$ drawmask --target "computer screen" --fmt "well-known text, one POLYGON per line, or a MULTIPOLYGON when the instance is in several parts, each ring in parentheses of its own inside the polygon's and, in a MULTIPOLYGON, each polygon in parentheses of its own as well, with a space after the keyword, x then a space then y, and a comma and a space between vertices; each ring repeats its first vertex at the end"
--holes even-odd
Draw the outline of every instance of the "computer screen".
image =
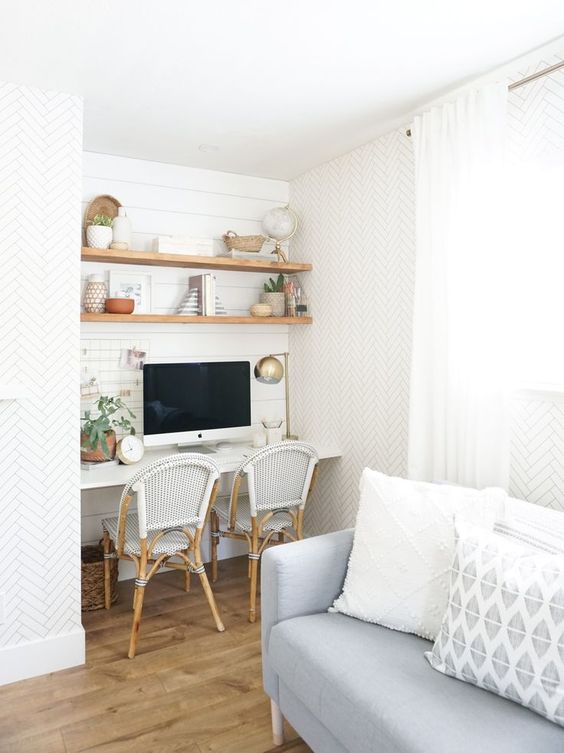
POLYGON ((188 434, 187 439, 220 437, 226 433, 222 430, 251 426, 250 365, 248 361, 218 362, 147 364, 143 368, 144 376, 143 388, 144 400, 144 437, 153 435, 188 434))

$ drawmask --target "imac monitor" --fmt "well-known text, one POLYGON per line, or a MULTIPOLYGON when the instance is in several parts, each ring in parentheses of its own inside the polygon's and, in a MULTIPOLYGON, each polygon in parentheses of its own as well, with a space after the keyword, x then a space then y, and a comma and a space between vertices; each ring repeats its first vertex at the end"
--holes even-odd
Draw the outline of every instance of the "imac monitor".
POLYGON ((143 389, 144 445, 199 443, 224 439, 232 439, 251 426, 250 365, 248 361, 148 364, 144 365, 143 389))

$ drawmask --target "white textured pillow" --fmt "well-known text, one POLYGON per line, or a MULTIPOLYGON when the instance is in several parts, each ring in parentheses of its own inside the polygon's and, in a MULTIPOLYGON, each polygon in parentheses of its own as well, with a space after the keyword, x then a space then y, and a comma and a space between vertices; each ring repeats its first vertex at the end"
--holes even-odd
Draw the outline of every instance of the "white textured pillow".
POLYGON ((437 636, 448 601, 449 572, 454 552, 454 514, 462 513, 472 521, 490 528, 501 513, 506 495, 502 489, 473 490, 461 487, 409 481, 365 469, 360 482, 360 502, 353 545, 342 595, 334 603, 334 610, 364 620, 433 640, 437 636))
POLYGON ((503 517, 497 520, 493 530, 506 538, 512 539, 515 543, 530 547, 551 554, 564 554, 564 513, 536 504, 513 498, 508 497, 506 503, 503 517))
POLYGON ((434 669, 514 701, 563 726, 564 722, 564 556, 535 551, 518 545, 490 531, 456 520, 457 543, 451 574, 449 604, 433 651, 424 653, 434 669))

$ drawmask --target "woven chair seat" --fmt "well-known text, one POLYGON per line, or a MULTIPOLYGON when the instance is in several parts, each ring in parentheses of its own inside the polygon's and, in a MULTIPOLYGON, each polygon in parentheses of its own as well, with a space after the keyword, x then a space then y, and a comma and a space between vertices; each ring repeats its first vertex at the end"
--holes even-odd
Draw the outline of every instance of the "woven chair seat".
MULTIPOLYGON (((172 555, 179 551, 183 551, 189 548, 190 543, 182 531, 174 530, 168 532, 159 539, 152 551, 153 557, 163 554, 167 554, 172 555)), ((126 530, 124 548, 124 553, 128 555, 140 556, 140 539, 138 515, 134 513, 129 513, 126 517, 126 530)), ((112 540, 117 544, 119 517, 104 519, 102 523, 103 527, 109 534, 112 540)), ((147 539, 149 548, 151 540, 160 532, 158 531, 148 531, 147 539)), ((193 536, 195 531, 194 526, 187 525, 186 527, 193 536)))
MULTIPOLYGON (((248 495, 239 495, 237 505, 236 524, 235 529, 244 532, 250 532, 252 528, 250 508, 250 504, 248 495)), ((267 521, 264 526, 263 531, 267 532, 271 531, 278 532, 283 531, 284 529, 293 527, 292 517, 286 511, 280 511, 267 521)), ((220 519, 229 523, 229 513, 230 501, 228 497, 217 499, 214 508, 220 519)), ((267 511, 258 514, 258 520, 262 519, 266 513, 275 511, 267 511)), ((295 506, 300 505, 300 500, 296 500, 295 506)), ((293 507, 293 505, 288 505, 288 507, 293 507)))

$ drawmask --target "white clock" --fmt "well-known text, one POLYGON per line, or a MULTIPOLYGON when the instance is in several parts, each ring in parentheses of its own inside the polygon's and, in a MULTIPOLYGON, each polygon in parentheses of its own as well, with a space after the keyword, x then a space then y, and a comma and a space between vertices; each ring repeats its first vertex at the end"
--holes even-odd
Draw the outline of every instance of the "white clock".
POLYGON ((127 435, 120 440, 117 444, 116 453, 120 461, 125 464, 133 464, 139 462, 142 458, 144 454, 144 446, 142 440, 134 435, 127 435))

